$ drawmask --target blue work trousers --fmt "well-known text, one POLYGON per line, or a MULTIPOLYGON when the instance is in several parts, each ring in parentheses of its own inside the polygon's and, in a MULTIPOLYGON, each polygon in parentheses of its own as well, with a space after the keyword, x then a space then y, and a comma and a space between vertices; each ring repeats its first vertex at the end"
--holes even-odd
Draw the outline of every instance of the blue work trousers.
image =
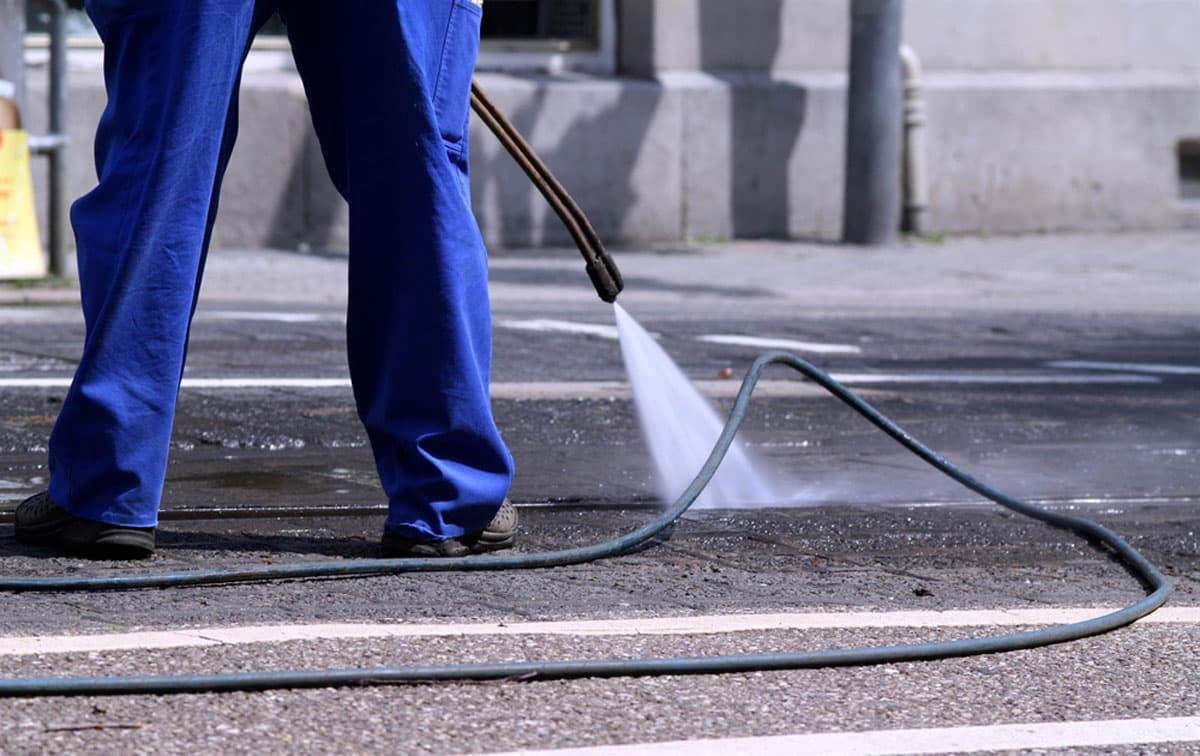
POLYGON ((274 10, 283 15, 327 169, 349 206, 348 359, 356 403, 390 507, 385 527, 411 539, 441 539, 481 530, 497 510, 512 480, 512 460, 495 427, 488 395, 491 343, 486 253, 470 204, 468 173, 469 87, 478 47, 481 4, 476 0, 88 0, 86 7, 104 43, 108 99, 94 143, 99 185, 72 206, 86 333, 83 355, 50 439, 50 496, 62 507, 86 519, 140 527, 156 525, 187 341, 223 174, 235 139, 240 71, 252 38, 274 10))

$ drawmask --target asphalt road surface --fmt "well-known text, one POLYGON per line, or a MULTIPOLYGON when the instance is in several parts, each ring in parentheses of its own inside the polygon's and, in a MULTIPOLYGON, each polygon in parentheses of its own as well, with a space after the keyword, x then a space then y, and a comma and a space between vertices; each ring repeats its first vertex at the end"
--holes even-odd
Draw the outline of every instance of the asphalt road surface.
MULTIPOLYGON (((668 265, 729 264, 681 254, 630 259, 628 308, 719 408, 727 408, 744 370, 770 339, 833 372, 917 437, 989 483, 1057 510, 1091 516, 1124 535, 1177 583, 1168 608, 1130 628, 1084 642, 1002 655, 860 668, 684 677, 390 686, 198 695, 11 699, 0 701, 0 750, 7 752, 292 751, 487 752, 683 742, 677 752, 933 751, 1200 752, 1197 643, 1200 639, 1200 323, 1186 307, 1093 307, 947 298, 809 305, 737 276, 668 276, 668 265)), ((788 505, 693 511, 666 536, 636 553, 587 565, 524 572, 412 575, 117 592, 8 594, 0 623, 0 662, 5 677, 187 673, 490 661, 719 654, 861 646, 974 636, 1071 620, 1135 601, 1144 591, 1120 566, 1079 539, 1005 512, 943 478, 813 386, 777 367, 748 415, 745 439, 796 495, 788 505)), ((124 573, 375 557, 383 504, 346 378, 341 303, 279 289, 264 296, 207 297, 197 315, 174 440, 157 555, 145 564, 117 565, 56 556, 13 542, 10 525, 0 525, 4 575, 124 573)), ((523 552, 591 543, 634 529, 662 506, 612 330, 612 315, 556 257, 533 255, 494 264, 495 411, 519 466, 511 497, 521 506, 523 552)), ((45 442, 83 338, 77 305, 48 298, 0 307, 0 496, 6 509, 45 484, 45 442)), ((302 261, 337 273, 341 259, 302 261)))

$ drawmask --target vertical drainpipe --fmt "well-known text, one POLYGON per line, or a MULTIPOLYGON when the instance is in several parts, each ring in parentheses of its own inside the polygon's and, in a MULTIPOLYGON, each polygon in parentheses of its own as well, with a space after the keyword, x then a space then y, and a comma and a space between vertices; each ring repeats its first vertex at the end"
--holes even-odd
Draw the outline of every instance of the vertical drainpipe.
POLYGON ((924 145, 924 128, 927 121, 926 108, 921 92, 921 62, 915 50, 907 45, 901 45, 899 50, 903 74, 903 120, 904 128, 903 151, 903 199, 902 230, 921 236, 929 234, 929 207, 928 184, 924 145))

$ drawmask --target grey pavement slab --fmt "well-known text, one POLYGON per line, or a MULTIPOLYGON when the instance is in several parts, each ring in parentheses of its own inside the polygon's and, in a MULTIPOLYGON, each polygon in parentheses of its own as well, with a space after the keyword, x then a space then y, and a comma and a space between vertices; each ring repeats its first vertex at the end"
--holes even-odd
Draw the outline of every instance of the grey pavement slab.
MULTIPOLYGON (((1200 309, 1193 287, 1200 279, 1200 232, 1184 231, 1170 233, 1014 236, 1010 237, 949 237, 936 241, 907 240, 887 248, 856 248, 798 241, 739 241, 614 250, 628 284, 620 300, 631 309, 656 304, 667 309, 672 302, 726 300, 728 306, 793 304, 815 312, 835 310, 988 310, 1093 313, 1192 313, 1200 309)), ((346 302, 344 253, 220 249, 211 253, 202 291, 202 302, 250 302, 268 307, 287 305, 339 308, 346 302)), ((574 301, 594 313, 603 311, 588 282, 577 251, 562 249, 492 251, 492 298, 499 309, 549 301, 574 301)), ((78 299, 71 281, 0 286, 0 303, 40 303, 78 299)))

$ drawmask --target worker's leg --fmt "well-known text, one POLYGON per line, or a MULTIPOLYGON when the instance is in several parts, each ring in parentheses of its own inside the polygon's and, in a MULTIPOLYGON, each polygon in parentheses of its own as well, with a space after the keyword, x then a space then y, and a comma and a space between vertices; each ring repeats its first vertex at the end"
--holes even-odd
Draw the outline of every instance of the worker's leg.
POLYGON ((190 318, 214 214, 221 175, 234 140, 239 72, 249 41, 269 12, 269 3, 257 0, 89 0, 87 7, 105 45, 105 76, 109 99, 98 128, 95 147, 99 185, 72 206, 83 307, 87 329, 83 355, 50 439, 50 496, 56 504, 81 518, 144 528, 156 523, 190 318))
POLYGON ((365 426, 390 505, 386 529, 410 539, 445 539, 480 531, 496 513, 511 483, 512 461, 494 425, 489 396, 491 338, 485 250, 471 210, 468 180, 467 124, 470 80, 478 45, 480 6, 473 0, 387 0, 337 3, 288 0, 283 6, 296 61, 304 82, 325 160, 336 185, 349 202, 350 228, 348 356, 359 414, 365 426))

